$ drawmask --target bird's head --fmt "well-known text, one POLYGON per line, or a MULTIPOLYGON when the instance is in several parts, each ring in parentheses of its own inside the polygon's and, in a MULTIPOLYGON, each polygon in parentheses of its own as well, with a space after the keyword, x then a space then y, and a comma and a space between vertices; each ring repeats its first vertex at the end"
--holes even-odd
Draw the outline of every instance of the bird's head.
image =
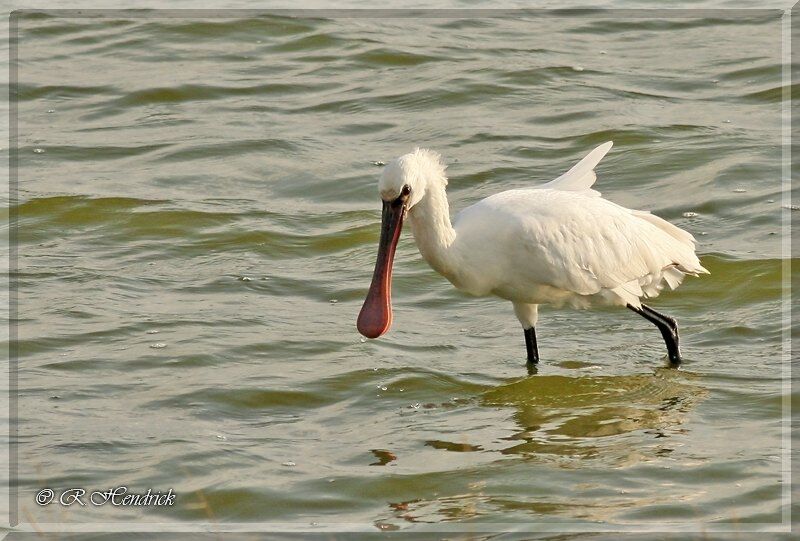
POLYGON ((414 151, 394 159, 385 166, 379 181, 379 190, 381 198, 384 202, 391 202, 400 197, 405 197, 405 206, 408 211, 424 198, 429 186, 433 183, 446 185, 445 167, 439 154, 431 150, 416 148, 414 151))
POLYGON ((391 294, 391 280, 393 259, 406 213, 425 198, 427 192, 433 184, 446 185, 445 168, 439 155, 433 151, 417 148, 412 152, 404 155, 388 163, 382 173, 379 183, 379 190, 383 205, 381 232, 376 263, 371 285, 367 296, 358 318, 357 327, 361 334, 370 338, 377 338, 389 329, 392 319, 391 294))

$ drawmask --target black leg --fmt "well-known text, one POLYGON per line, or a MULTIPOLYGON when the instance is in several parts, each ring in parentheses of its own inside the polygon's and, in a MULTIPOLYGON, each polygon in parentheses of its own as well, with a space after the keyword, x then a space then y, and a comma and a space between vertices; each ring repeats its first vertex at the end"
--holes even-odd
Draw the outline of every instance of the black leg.
POLYGON ((536 330, 532 327, 528 329, 524 329, 528 363, 531 364, 535 364, 539 362, 539 357, 535 331, 536 330))
POLYGON ((647 306, 642 303, 641 308, 637 308, 629 304, 627 307, 657 326, 661 333, 666 345, 669 359, 673 364, 679 364, 681 361, 679 346, 679 338, 677 324, 674 319, 658 312, 647 306))
POLYGON ((676 320, 664 314, 658 312, 646 305, 642 304, 641 306, 642 310, 648 314, 653 317, 659 318, 665 322, 669 326, 673 332, 677 335, 678 331, 677 324, 676 320))

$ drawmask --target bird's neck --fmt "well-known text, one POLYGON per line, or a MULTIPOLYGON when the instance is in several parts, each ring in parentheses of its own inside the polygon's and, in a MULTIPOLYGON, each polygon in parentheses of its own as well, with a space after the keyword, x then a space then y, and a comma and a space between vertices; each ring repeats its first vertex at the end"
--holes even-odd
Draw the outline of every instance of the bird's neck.
POLYGON ((408 211, 409 220, 416 243, 422 256, 434 270, 446 276, 452 271, 451 248, 456 237, 456 233, 450 221, 449 206, 444 185, 435 185, 429 187, 424 197, 408 211))

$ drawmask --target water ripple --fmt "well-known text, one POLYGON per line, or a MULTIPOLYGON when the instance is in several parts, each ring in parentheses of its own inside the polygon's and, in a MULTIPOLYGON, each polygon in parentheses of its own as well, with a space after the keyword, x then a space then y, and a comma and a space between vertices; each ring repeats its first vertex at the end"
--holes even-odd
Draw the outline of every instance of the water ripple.
POLYGON ((488 18, 427 16, 385 18, 285 16, 243 11, 186 13, 135 10, 99 13, 17 12, 21 40, 18 97, 19 203, 3 212, 18 219, 18 269, 5 277, 17 285, 20 371, 20 502, 31 523, 64 522, 58 508, 29 505, 41 486, 170 486, 181 496, 172 509, 82 509, 80 520, 93 523, 163 521, 345 522, 383 530, 439 524, 611 521, 649 530, 654 522, 779 522, 781 420, 788 397, 782 389, 782 240, 787 212, 781 194, 781 101, 789 90, 781 79, 779 13, 711 15, 686 11, 653 17, 600 10, 498 13, 488 18), (393 271, 394 328, 379 340, 362 340, 354 325, 373 271, 380 219, 377 166, 418 145, 439 150, 447 161, 452 214, 492 193, 552 179, 607 139, 616 145, 598 168, 598 187, 611 201, 651 211, 694 233, 707 276, 687 279, 680 289, 660 297, 656 307, 679 320, 685 366, 667 370, 659 333, 627 310, 605 309, 584 313, 543 307, 537 328, 543 360, 535 374, 525 370, 524 339, 508 302, 463 296, 423 262, 407 228, 400 239, 393 271))

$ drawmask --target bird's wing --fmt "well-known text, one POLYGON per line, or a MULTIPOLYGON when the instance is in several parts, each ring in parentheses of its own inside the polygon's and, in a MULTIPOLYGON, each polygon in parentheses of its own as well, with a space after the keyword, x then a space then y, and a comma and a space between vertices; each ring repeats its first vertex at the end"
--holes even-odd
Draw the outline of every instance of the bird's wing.
POLYGON ((638 297, 657 295, 663 278, 674 287, 684 275, 705 272, 695 253, 693 238, 687 233, 674 226, 667 228, 664 221, 651 215, 630 210, 598 197, 587 197, 585 193, 567 193, 555 190, 539 191, 529 190, 536 193, 536 210, 523 217, 518 214, 522 228, 519 232, 525 249, 520 251, 519 265, 527 264, 538 276, 529 276, 534 280, 583 295, 595 294, 609 289, 630 304, 639 305, 638 297))
POLYGON ((613 146, 613 142, 608 141, 593 150, 567 172, 555 179, 538 187, 538 188, 551 189, 566 191, 572 191, 587 192, 593 195, 601 195, 597 191, 590 189, 596 180, 596 175, 594 169, 597 165, 613 146))

